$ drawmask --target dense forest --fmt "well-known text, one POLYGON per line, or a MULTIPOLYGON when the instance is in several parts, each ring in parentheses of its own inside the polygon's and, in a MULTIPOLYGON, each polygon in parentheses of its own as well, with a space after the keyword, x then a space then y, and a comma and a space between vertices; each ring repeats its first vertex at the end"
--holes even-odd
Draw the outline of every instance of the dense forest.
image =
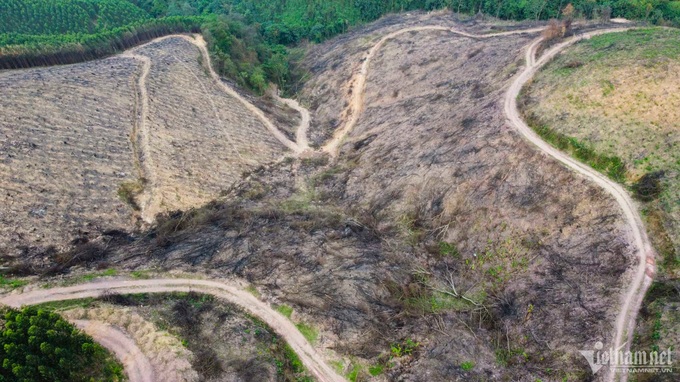
POLYGON ((262 92, 270 81, 284 88, 294 80, 295 75, 291 73, 289 49, 302 41, 320 41, 346 31, 352 26, 371 21, 391 12, 448 8, 459 13, 475 14, 482 13, 505 19, 543 19, 558 18, 562 9, 571 1, 578 17, 597 18, 603 14, 647 21, 657 24, 680 25, 680 1, 655 0, 385 0, 63 0, 0 0, 0 69, 71 63, 109 55, 161 35, 182 32, 202 32, 205 36, 219 72, 258 93, 262 92))

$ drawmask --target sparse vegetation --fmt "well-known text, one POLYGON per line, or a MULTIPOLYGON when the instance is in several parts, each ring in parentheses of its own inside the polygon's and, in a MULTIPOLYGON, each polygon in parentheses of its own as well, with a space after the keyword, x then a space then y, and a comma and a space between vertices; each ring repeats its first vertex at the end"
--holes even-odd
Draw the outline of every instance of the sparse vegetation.
POLYGON ((276 309, 277 311, 286 317, 290 319, 293 312, 293 308, 287 305, 283 304, 281 305, 279 305, 276 309))
POLYGON ((294 324, 300 332, 310 343, 314 344, 317 340, 319 335, 318 330, 311 325, 303 322, 299 323, 294 324))
POLYGON ((22 287, 28 284, 28 281, 19 279, 7 278, 4 276, 0 275, 0 287, 14 289, 22 287))
POLYGON ((140 208, 137 202, 137 197, 144 191, 145 180, 137 180, 135 181, 127 181, 121 184, 118 190, 118 197, 126 203, 131 206, 135 210, 139 212, 140 208))
POLYGON ((543 139, 552 144, 561 150, 566 152, 597 170, 604 173, 614 180, 623 183, 627 180, 627 175, 625 163, 618 156, 610 156, 601 154, 597 152, 590 146, 581 142, 575 138, 564 135, 544 124, 540 124, 537 117, 525 114, 525 119, 530 125, 543 139))
POLYGON ((409 338, 408 338, 401 342, 393 344, 390 349, 391 353, 394 357, 398 358, 411 355, 420 347, 420 343, 417 342, 409 338))

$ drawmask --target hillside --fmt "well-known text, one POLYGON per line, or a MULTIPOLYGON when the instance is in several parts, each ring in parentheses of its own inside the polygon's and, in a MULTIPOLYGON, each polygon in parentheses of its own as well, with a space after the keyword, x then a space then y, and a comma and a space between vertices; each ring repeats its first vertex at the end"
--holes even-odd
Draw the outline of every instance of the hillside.
POLYGON ((1 212, 0 246, 8 255, 29 254, 34 247, 62 247, 72 240, 110 230, 133 230, 137 217, 149 222, 159 213, 200 206, 217 197, 241 178, 242 173, 281 157, 288 148, 270 134, 264 123, 249 111, 247 104, 225 93, 226 85, 219 85, 210 74, 205 58, 192 39, 173 38, 137 48, 121 56, 82 64, 1 73, 0 131, 3 136, 0 167, 5 191, 0 198, 8 208, 1 212))
MULTIPOLYGON (((538 74, 525 94, 525 112, 533 117, 538 125, 543 125, 560 134, 573 138, 603 155, 620 157, 626 167, 626 175, 623 181, 631 185, 642 202, 659 201, 648 207, 663 221, 661 228, 670 236, 676 253, 680 253, 680 164, 680 133, 679 114, 680 100, 675 92, 680 51, 680 33, 676 30, 640 30, 626 33, 600 36, 570 48, 538 74), (654 188, 654 181, 661 183, 654 188), (650 183, 649 187, 643 185, 646 181, 650 183)), ((668 267, 677 262, 673 255, 669 255, 668 267)))
MULTIPOLYGON (((619 180, 627 185, 640 204, 642 213, 659 256, 659 272, 645 299, 636 331, 635 346, 639 348, 669 348, 680 330, 680 317, 677 307, 680 302, 679 286, 680 264, 680 191, 678 145, 679 140, 677 81, 680 35, 677 30, 651 29, 596 37, 566 50, 535 77, 523 94, 524 111, 535 127, 552 137, 559 137, 572 152, 588 152, 590 156, 619 157, 625 171, 619 180)), ((674 376, 657 376, 640 377, 639 380, 674 380, 674 376)))
MULTIPOLYGON (((154 186, 166 206, 186 209, 203 203, 197 190, 218 181, 235 183, 212 202, 194 209, 160 216, 150 229, 126 232, 119 230, 84 235, 57 253, 36 247, 31 254, 6 258, 5 263, 16 271, 50 275, 111 267, 124 271, 189 271, 208 278, 234 277, 249 282, 269 305, 290 307, 305 333, 318 331, 318 339, 310 342, 349 379, 436 381, 481 379, 588 380, 591 372, 578 350, 591 348, 596 341, 613 344, 622 296, 628 291, 639 259, 627 220, 614 197, 527 144, 505 118, 505 92, 523 67, 526 47, 539 36, 535 25, 471 20, 462 22, 444 12, 431 14, 394 15, 312 48, 302 64, 311 74, 299 97, 310 107, 312 123, 307 134, 312 146, 326 147, 337 130, 356 115, 356 124, 337 140, 337 156, 308 151, 278 162, 272 153, 277 141, 258 133, 268 131, 201 73, 196 50, 187 39, 173 37, 146 45, 126 54, 148 57, 151 67, 146 82, 138 76, 128 79, 133 90, 143 81, 148 85, 150 140, 165 136, 148 152, 157 157, 154 186), (240 180, 217 164, 239 165, 238 154, 261 162, 240 180), (360 112, 353 109, 361 65, 370 57, 360 112), (253 133, 233 142, 260 145, 232 151, 227 138, 213 141, 212 137, 244 131, 253 133), (184 128, 205 134, 206 143, 187 144, 203 135, 182 135, 184 128), (475 36, 456 34, 442 28, 452 28, 475 36), (233 131, 230 120, 239 122, 233 131)), ((137 64, 137 74, 145 59, 115 58, 137 64)))
MULTIPOLYGON (((678 31, 667 27, 680 22, 679 2, 579 1, 478 2, 439 0, 271 0, 0 0, 0 205, 0 303, 16 308, 37 304, 61 314, 117 356, 131 382, 217 380, 325 381, 627 381, 629 375, 617 369, 593 370, 581 352, 593 349, 662 350, 673 346, 679 332, 678 235, 677 79, 678 31)), ((630 378, 634 380, 674 380, 678 373, 630 378)), ((2 364, 0 372, 21 370, 2 364)), ((34 361, 27 372, 41 370, 34 361)))

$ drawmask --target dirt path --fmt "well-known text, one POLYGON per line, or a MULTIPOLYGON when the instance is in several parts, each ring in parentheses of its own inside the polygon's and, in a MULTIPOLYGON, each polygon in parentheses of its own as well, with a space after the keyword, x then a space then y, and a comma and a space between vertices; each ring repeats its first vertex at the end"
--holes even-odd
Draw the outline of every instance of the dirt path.
POLYGON ((524 30, 503 32, 483 35, 476 35, 454 29, 449 27, 437 26, 421 26, 419 27, 410 27, 393 32, 383 37, 371 48, 363 61, 359 71, 350 82, 352 83, 352 97, 349 102, 343 113, 345 122, 342 128, 336 130, 331 140, 322 147, 322 151, 328 153, 332 156, 337 156, 339 148, 345 138, 354 128, 363 110, 364 98, 367 78, 372 60, 381 47, 389 40, 406 33, 417 31, 445 31, 468 38, 481 39, 518 34, 536 33, 541 32, 544 28, 535 28, 524 30))
POLYGON ((274 137, 278 139, 281 143, 294 152, 298 154, 305 151, 306 147, 301 147, 296 143, 289 140, 264 114, 261 110, 241 96, 241 95, 222 81, 214 69, 207 49, 207 45, 202 35, 196 34, 193 39, 189 38, 188 36, 180 35, 179 36, 191 42, 199 48, 212 78, 213 78, 223 91, 238 100, 252 113, 257 116, 274 137))
POLYGON ((296 144, 304 151, 310 149, 307 136, 307 132, 310 126, 311 120, 311 116, 309 110, 305 108, 295 99, 281 98, 277 91, 273 96, 276 100, 285 104, 300 113, 301 117, 301 121, 296 131, 296 144))
MULTIPOLYGON (((639 309, 645 294, 652 282, 655 271, 655 255, 636 205, 623 187, 590 167, 574 159, 545 142, 522 120, 517 105, 517 98, 524 84, 531 80, 536 72, 562 50, 580 40, 600 34, 625 31, 631 28, 621 27, 590 32, 576 36, 549 49, 538 61, 535 55, 541 42, 540 38, 534 41, 528 48, 526 54, 526 68, 515 80, 508 90, 505 97, 505 112, 509 123, 527 140, 536 146, 543 152, 596 183, 613 196, 619 205, 630 227, 630 233, 638 251, 638 265, 628 288, 622 299, 621 308, 616 320, 615 327, 614 348, 618 349, 629 350, 639 309)), ((362 111, 367 78, 372 60, 378 51, 387 41, 405 33, 416 31, 447 31, 464 37, 479 39, 519 34, 538 33, 545 28, 538 28, 481 35, 474 35, 447 27, 437 26, 424 26, 401 29, 382 37, 370 50, 364 60, 359 71, 352 80, 353 86, 352 97, 348 106, 343 113, 345 117, 345 124, 341 129, 337 130, 332 139, 321 148, 324 151, 335 157, 342 142, 355 126, 362 111)), ((627 381, 627 373, 619 376, 610 371, 606 379, 610 381, 618 380, 627 381)))
POLYGON ((191 36, 182 34, 174 34, 160 37, 129 50, 132 52, 149 45, 171 38, 181 38, 195 45, 200 51, 207 69, 209 70, 210 75, 220 88, 226 93, 236 99, 262 122, 270 133, 285 146, 294 152, 298 154, 307 148, 300 147, 294 142, 290 141, 272 122, 269 118, 266 117, 262 111, 243 97, 233 89, 225 84, 213 68, 209 53, 207 49, 207 45, 202 35, 196 34, 191 36))
POLYGON ((147 90, 146 83, 151 67, 151 58, 129 52, 121 56, 134 59, 142 63, 142 71, 137 81, 136 102, 137 113, 135 125, 131 135, 131 142, 133 142, 133 148, 138 169, 140 179, 146 179, 146 184, 144 190, 139 202, 142 218, 145 222, 149 223, 153 222, 156 214, 160 212, 160 205, 155 196, 158 183, 153 168, 153 157, 151 156, 149 131, 147 123, 149 110, 149 100, 147 90))
MULTIPOLYGON (((200 51, 205 65, 213 79, 224 92, 241 102, 245 107, 259 119, 271 134, 285 146, 297 154, 310 150, 306 134, 311 120, 309 111, 300 105, 297 101, 291 99, 277 98, 282 102, 299 112, 301 116, 301 121, 296 134, 296 142, 291 141, 266 117, 262 111, 224 83, 213 68, 205 41, 201 35, 190 36, 178 34, 161 37, 136 47, 120 55, 142 62, 142 71, 137 81, 137 91, 138 97, 136 104, 138 117, 132 135, 133 148, 136 156, 135 161, 139 165, 140 178, 147 181, 139 202, 142 220, 149 224, 153 222, 157 214, 161 212, 160 201, 155 195, 157 195, 158 182, 153 169, 153 159, 150 153, 150 137, 147 123, 149 110, 149 100, 146 83, 151 67, 151 59, 146 56, 136 53, 140 48, 171 38, 181 38, 195 45, 200 51)), ((207 89, 203 88, 204 92, 214 111, 218 121, 222 123, 213 100, 207 94, 207 89)), ((244 159, 235 147, 234 143, 230 141, 230 145, 234 150, 239 158, 244 159)), ((198 76, 180 61, 176 60, 182 65, 195 77, 198 76)))
POLYGON ((265 303, 259 300, 236 283, 227 283, 215 281, 187 279, 157 279, 155 280, 107 280, 67 287, 61 287, 49 289, 37 289, 30 292, 6 295, 0 298, 0 303, 14 307, 39 304, 46 302, 78 299, 92 297, 97 297, 107 293, 119 293, 123 294, 138 293, 185 292, 193 291, 209 294, 237 305, 263 321, 284 339, 300 358, 307 370, 321 382, 340 382, 346 380, 337 374, 325 363, 324 359, 312 346, 298 330, 292 322, 265 303))
POLYGON ((149 360, 126 333, 110 325, 98 321, 80 320, 75 320, 71 322, 77 327, 95 339, 95 341, 113 353, 123 365, 127 376, 130 382, 153 382, 156 380, 154 370, 149 360))
MULTIPOLYGON (((593 181, 613 196, 621 208, 630 228, 630 232, 638 252, 638 262, 635 273, 621 302, 621 308, 615 324, 615 335, 613 347, 625 351, 629 351, 638 312, 645 294, 652 282, 655 271, 655 255, 636 205, 623 187, 587 165, 576 160, 542 140, 523 120, 517 106, 517 98, 523 86, 532 79, 536 72, 558 54, 563 49, 581 40, 600 34, 625 31, 631 28, 616 28, 590 32, 576 36, 551 48, 537 60, 536 55, 540 39, 531 44, 527 53, 527 66, 509 88, 505 98, 505 111, 508 121, 523 137, 542 151, 575 171, 593 181)), ((615 372, 610 372, 607 377, 608 381, 627 380, 627 373, 617 376, 615 372)))

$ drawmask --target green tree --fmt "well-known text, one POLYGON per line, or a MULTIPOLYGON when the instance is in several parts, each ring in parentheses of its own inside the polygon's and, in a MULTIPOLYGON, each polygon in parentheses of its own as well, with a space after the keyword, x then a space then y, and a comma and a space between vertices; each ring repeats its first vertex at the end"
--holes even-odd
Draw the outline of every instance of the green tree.
POLYGON ((56 314, 45 310, 28 307, 21 310, 9 309, 5 311, 0 334, 0 358, 2 362, 0 369, 0 381, 35 382, 65 382, 116 381, 123 380, 123 371, 121 366, 98 344, 56 314))

